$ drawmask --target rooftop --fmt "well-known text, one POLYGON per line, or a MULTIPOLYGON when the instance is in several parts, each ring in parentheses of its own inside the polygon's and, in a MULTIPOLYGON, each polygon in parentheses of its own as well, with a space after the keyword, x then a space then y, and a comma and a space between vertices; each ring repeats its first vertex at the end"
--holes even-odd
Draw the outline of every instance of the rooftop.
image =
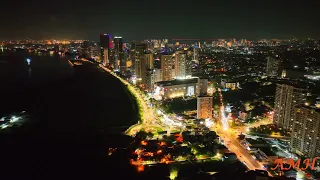
POLYGON ((196 83, 198 82, 198 78, 192 78, 190 79, 176 79, 169 81, 164 81, 158 82, 155 84, 165 86, 178 85, 185 84, 196 83))

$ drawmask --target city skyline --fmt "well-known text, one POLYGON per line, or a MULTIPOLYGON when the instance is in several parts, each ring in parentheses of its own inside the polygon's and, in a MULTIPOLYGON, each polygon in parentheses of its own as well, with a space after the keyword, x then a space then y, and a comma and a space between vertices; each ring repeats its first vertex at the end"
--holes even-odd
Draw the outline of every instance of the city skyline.
MULTIPOLYGON (((308 168, 302 174, 293 170, 300 161, 292 161, 292 171, 275 171, 271 168, 280 160, 287 158, 295 159, 310 158, 316 161, 320 155, 320 128, 320 41, 308 39, 276 40, 262 39, 256 42, 244 39, 219 39, 205 42, 197 40, 165 39, 155 39, 126 43, 122 36, 117 36, 111 31, 104 31, 95 35, 101 38, 95 42, 83 40, 36 40, 0 41, 0 53, 1 83, 4 88, 0 89, 4 107, 0 111, 0 133, 9 134, 0 141, 2 147, 0 152, 8 157, 3 164, 22 162, 21 156, 30 157, 38 167, 28 166, 32 172, 38 172, 45 176, 52 174, 52 168, 60 177, 61 161, 71 160, 65 166, 72 177, 82 176, 84 171, 86 174, 105 177, 107 165, 112 165, 112 169, 107 168, 112 175, 120 168, 123 175, 135 179, 156 177, 167 179, 170 172, 170 179, 202 179, 204 174, 210 179, 285 179, 320 178, 320 173, 308 168), (43 162, 43 152, 57 161, 43 162), (9 139, 21 136, 27 140, 22 143, 9 139), (17 153, 25 144, 34 149, 17 153), (97 159, 102 165, 93 166, 97 159), (96 173, 96 168, 101 169, 101 175, 96 173), (160 171, 159 167, 171 167, 160 171), (70 172, 74 168, 76 173, 70 172)), ((12 166, 7 165, 6 174, 13 176, 10 170, 12 166)), ((25 177, 26 173, 20 173, 25 177)))
POLYGON ((52 5, 52 8, 43 8, 43 1, 36 0, 28 3, 20 2, 20 7, 10 2, 6 2, 6 7, 3 14, 3 27, 0 31, 0 39, 6 40, 20 38, 32 38, 37 39, 46 38, 83 39, 98 40, 97 34, 105 32, 124 37, 129 41, 150 38, 165 38, 169 39, 176 38, 236 38, 245 39, 276 38, 284 39, 293 38, 312 38, 319 39, 318 31, 320 30, 320 25, 313 20, 318 17, 316 8, 319 4, 315 1, 290 3, 273 1, 264 1, 257 3, 253 1, 243 2, 217 1, 213 2, 199 1, 196 3, 190 1, 176 2, 164 2, 157 4, 149 4, 138 1, 134 1, 118 2, 114 1, 102 2, 92 1, 88 4, 75 4, 72 2, 57 3, 52 5))

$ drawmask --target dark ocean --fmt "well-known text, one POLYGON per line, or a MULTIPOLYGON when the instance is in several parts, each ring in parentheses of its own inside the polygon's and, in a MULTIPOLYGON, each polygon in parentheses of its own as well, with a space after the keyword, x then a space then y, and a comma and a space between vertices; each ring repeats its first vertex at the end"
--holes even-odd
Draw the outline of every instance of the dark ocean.
POLYGON ((112 177, 117 174, 123 180, 127 176, 131 177, 130 172, 134 173, 133 169, 129 167, 125 155, 119 155, 119 158, 111 159, 107 157, 109 147, 124 147, 133 140, 121 134, 125 129, 137 121, 137 110, 135 102, 126 89, 117 79, 105 72, 96 65, 88 63, 73 68, 67 62, 68 58, 44 53, 40 54, 33 54, 22 52, 8 52, 0 54, 0 117, 16 112, 26 111, 28 117, 22 127, 12 127, 0 132, 0 159, 1 179, 96 179, 112 177), (31 63, 29 67, 25 58, 31 58, 31 63), (121 171, 127 172, 121 174, 121 171))

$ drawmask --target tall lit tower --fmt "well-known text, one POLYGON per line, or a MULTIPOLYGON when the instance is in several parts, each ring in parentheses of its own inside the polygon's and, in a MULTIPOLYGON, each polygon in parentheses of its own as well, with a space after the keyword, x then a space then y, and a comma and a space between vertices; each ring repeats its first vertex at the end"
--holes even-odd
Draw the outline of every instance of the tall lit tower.
POLYGON ((101 57, 103 65, 106 66, 109 64, 109 49, 111 45, 110 44, 111 41, 110 41, 112 37, 110 34, 100 34, 100 41, 101 53, 101 57))
POLYGON ((320 134, 320 109, 315 108, 306 106, 298 106, 294 108, 294 114, 293 119, 294 117, 293 129, 291 135, 291 139, 290 146, 293 151, 300 155, 302 155, 309 158, 314 158, 320 156, 320 138, 319 140, 320 134))
POLYGON ((199 78, 199 82, 198 80, 199 86, 199 94, 200 96, 204 96, 207 95, 208 87, 208 79, 206 78, 199 78))
POLYGON ((193 47, 193 57, 192 61, 196 63, 197 64, 199 64, 198 55, 198 53, 197 50, 198 52, 197 48, 200 48, 196 45, 194 46, 193 47))
POLYGON ((172 72, 174 68, 175 61, 172 59, 172 55, 161 55, 161 62, 162 76, 162 80, 165 81, 169 81, 173 79, 172 72))
POLYGON ((177 79, 182 78, 182 79, 186 77, 186 54, 176 54, 175 57, 175 75, 177 79))
POLYGON ((145 86, 146 90, 152 91, 153 90, 154 78, 154 61, 153 54, 151 53, 146 53, 148 54, 144 54, 141 64, 142 73, 141 71, 142 82, 145 86))
POLYGON ((272 57, 268 57, 267 60, 267 64, 266 71, 265 75, 268 76, 274 77, 278 76, 279 62, 279 60, 272 57))
POLYGON ((120 69, 121 72, 125 72, 126 68, 126 63, 123 56, 124 55, 123 50, 123 44, 122 37, 116 36, 114 38, 114 43, 115 59, 114 66, 116 69, 120 69))
POLYGON ((213 97, 211 96, 198 96, 197 99, 197 119, 208 119, 206 118, 212 119, 213 111, 212 113, 213 101, 213 97))
POLYGON ((142 64, 144 61, 145 56, 143 55, 147 52, 148 48, 148 44, 139 42, 134 42, 136 43, 133 43, 131 48, 133 59, 133 65, 132 63, 134 73, 136 76, 136 78, 141 80, 142 79, 143 71, 145 71, 145 69, 143 69, 143 65, 142 64))
POLYGON ((274 112, 273 120, 276 125, 285 129, 292 130, 294 122, 294 108, 305 103, 307 92, 307 90, 305 89, 298 88, 291 85, 283 84, 277 84, 276 91, 275 99, 274 112))

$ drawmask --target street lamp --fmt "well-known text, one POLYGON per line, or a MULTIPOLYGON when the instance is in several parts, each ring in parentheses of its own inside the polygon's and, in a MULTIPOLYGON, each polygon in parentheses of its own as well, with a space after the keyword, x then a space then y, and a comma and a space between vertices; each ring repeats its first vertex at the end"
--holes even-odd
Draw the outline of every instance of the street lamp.
POLYGON ((29 58, 26 59, 28 65, 30 65, 31 61, 31 59, 29 58))

